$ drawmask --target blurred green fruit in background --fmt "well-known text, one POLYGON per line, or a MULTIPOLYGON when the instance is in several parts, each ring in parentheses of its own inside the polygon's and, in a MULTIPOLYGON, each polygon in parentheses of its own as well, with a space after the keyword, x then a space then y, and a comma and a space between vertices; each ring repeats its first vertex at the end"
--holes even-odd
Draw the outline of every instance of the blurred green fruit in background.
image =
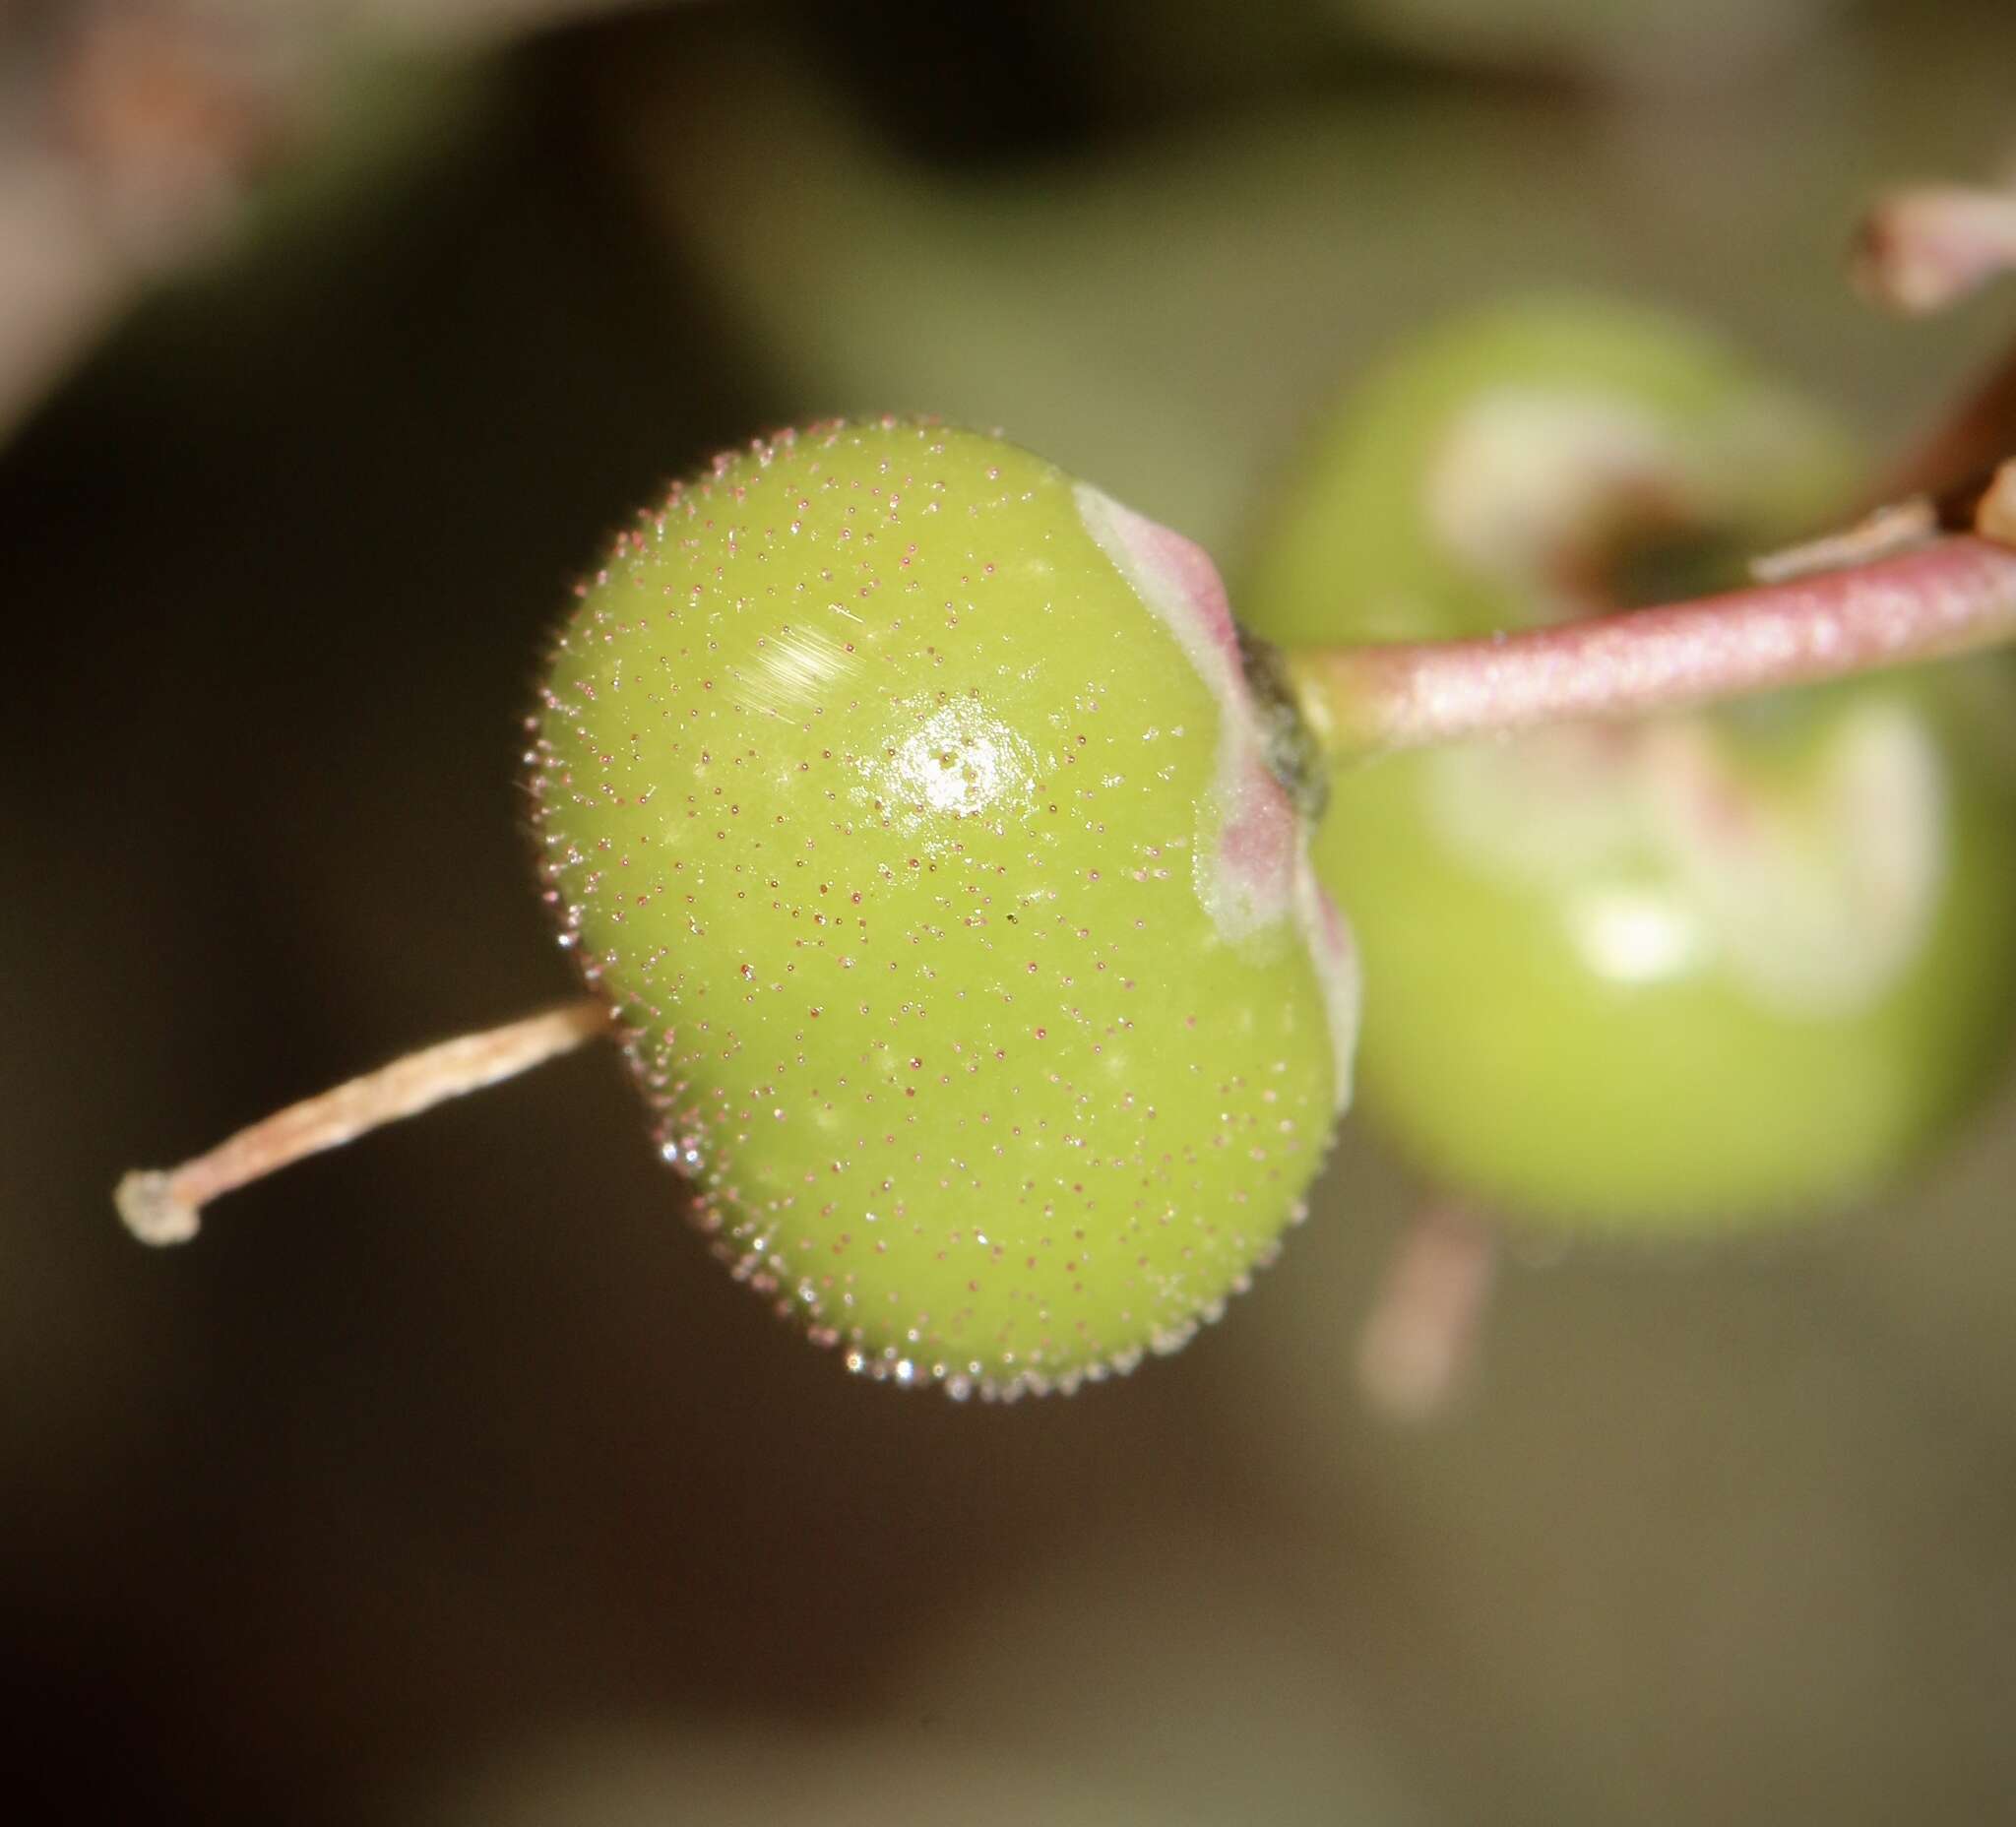
MULTIPOLYGON (((1409 1157, 1442 1181, 1528 1220, 1651 1232, 1823 1209, 1866 1192, 1909 1163, 1964 1111, 2005 1052, 2016 973, 2016 787, 2008 681, 2000 662, 1929 668, 1640 724, 1581 726, 1376 761, 1341 775, 1315 848, 1319 872, 1357 931, 1368 985, 1359 1074, 1363 1106, 1409 1157)), ((1285 645, 1484 635, 1734 585, 1745 555, 1808 533, 1847 511, 1855 467, 1839 433, 1705 338, 1670 322, 1591 303, 1548 300, 1498 311, 1427 337, 1358 388, 1303 452, 1247 568, 1239 609, 1255 631, 1285 645)))

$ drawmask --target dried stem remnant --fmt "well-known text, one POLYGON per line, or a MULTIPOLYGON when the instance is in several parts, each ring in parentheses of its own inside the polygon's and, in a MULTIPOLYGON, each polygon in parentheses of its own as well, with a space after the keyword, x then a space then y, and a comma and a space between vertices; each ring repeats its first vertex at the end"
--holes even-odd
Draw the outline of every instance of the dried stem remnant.
POLYGON ((1752 558, 1748 567, 1751 577, 1760 584, 1778 584, 1902 553, 1936 537, 1941 531, 1937 505, 1922 495, 1882 505, 1852 526, 1805 542, 1752 558))
POLYGON ((337 1147, 367 1131, 516 1075, 608 1032, 609 1018, 599 1001, 585 999, 554 1010, 429 1047, 275 1113, 175 1168, 128 1172, 115 1190, 115 1203, 128 1228, 143 1241, 159 1245, 186 1241, 197 1233, 201 1210, 209 1201, 315 1152, 337 1147))
POLYGON ((2016 547, 2016 459, 2001 464, 1976 509, 1976 528, 1984 537, 2016 547))
POLYGON ((1395 1422, 1424 1421, 1441 1413, 1458 1391, 1475 1356, 1493 1279, 1496 1249, 1493 1229, 1458 1203, 1441 1203, 1420 1212, 1399 1243, 1357 1347, 1356 1371, 1360 1390, 1378 1412, 1395 1422))
POLYGON ((1900 189, 1878 199, 1862 221, 1853 256, 1855 278, 1868 295, 1889 308, 1911 315, 1930 314, 1950 307, 2001 274, 2016 268, 2016 191, 1946 185, 1900 189))
MULTIPOLYGON (((1926 315, 1955 306, 2002 274, 2016 271, 2016 189, 1926 186, 1890 192, 1877 200, 1860 223, 1853 254, 1853 272, 1865 296, 1902 314, 1926 315)), ((1922 495, 1943 497, 1957 486, 1978 488, 1981 477, 1999 464, 2016 443, 2016 348, 2005 354, 1938 423, 1891 466, 1880 481, 1878 500, 1922 495)), ((1949 529, 1963 523, 1942 510, 1940 524, 1949 529)), ((1984 521, 1979 529, 1989 536, 2008 537, 1984 521)))

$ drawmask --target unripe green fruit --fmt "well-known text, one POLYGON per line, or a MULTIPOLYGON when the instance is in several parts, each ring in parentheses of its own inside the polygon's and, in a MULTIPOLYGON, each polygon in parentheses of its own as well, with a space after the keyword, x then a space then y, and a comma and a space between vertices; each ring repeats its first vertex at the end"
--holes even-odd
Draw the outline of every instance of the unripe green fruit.
MULTIPOLYGON (((1639 724, 1568 728, 1374 762, 1339 776, 1315 851, 1320 875, 1352 915, 1369 984, 1358 1079, 1364 1111, 1436 1178, 1529 1221, 1655 1232, 1817 1210, 1875 1188, 1938 1137, 1979 1093, 2009 1040, 2016 940, 2016 800, 2011 793, 2006 678, 1992 662, 1895 674, 1639 724)), ((1838 435, 1708 341, 1661 320, 1582 304, 1542 304, 1494 313, 1428 338, 1364 386, 1311 451, 1252 565, 1240 608, 1260 634, 1293 644, 1477 635, 1740 583, 1740 556, 1808 533, 1841 513, 1852 472, 1838 435)))
POLYGON ((1217 575, 1202 552, 1014 446, 967 432, 890 420, 819 427, 727 456, 622 536, 557 643, 545 682, 531 777, 548 888, 587 976, 614 1008, 666 1158, 695 1179, 697 1215, 736 1273, 869 1374, 996 1394, 1073 1385, 1180 1343, 1266 1260, 1294 1217, 1348 1095, 1357 980, 1349 939, 1309 869, 1304 824, 1245 671, 1217 575))

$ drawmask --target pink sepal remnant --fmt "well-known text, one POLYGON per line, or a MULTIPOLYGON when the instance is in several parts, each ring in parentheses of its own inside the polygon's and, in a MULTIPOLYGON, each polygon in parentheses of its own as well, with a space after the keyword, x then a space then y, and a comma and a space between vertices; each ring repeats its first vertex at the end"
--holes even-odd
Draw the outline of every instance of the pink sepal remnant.
POLYGON ((1222 938, 1236 945, 1292 920, 1321 986, 1337 1067, 1337 1108, 1348 1105, 1357 1025, 1358 991, 1356 959, 1347 925, 1315 878, 1302 820, 1288 790, 1269 766, 1262 718, 1248 682, 1226 588, 1212 559, 1198 544, 1081 482, 1075 492, 1082 521, 1101 547, 1181 648, 1219 706, 1220 726, 1214 786, 1199 814, 1197 891, 1222 938))

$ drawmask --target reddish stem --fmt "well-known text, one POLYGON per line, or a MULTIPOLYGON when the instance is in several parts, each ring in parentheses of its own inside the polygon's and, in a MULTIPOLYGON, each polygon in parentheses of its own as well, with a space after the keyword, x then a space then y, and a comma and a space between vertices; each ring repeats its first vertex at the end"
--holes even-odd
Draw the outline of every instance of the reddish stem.
POLYGON ((1628 719, 1716 700, 1961 654, 2016 640, 2016 549, 1976 536, 1957 536, 1873 563, 1702 598, 1475 640, 1296 651, 1288 662, 1312 729, 1332 760, 1572 721, 1628 719))

